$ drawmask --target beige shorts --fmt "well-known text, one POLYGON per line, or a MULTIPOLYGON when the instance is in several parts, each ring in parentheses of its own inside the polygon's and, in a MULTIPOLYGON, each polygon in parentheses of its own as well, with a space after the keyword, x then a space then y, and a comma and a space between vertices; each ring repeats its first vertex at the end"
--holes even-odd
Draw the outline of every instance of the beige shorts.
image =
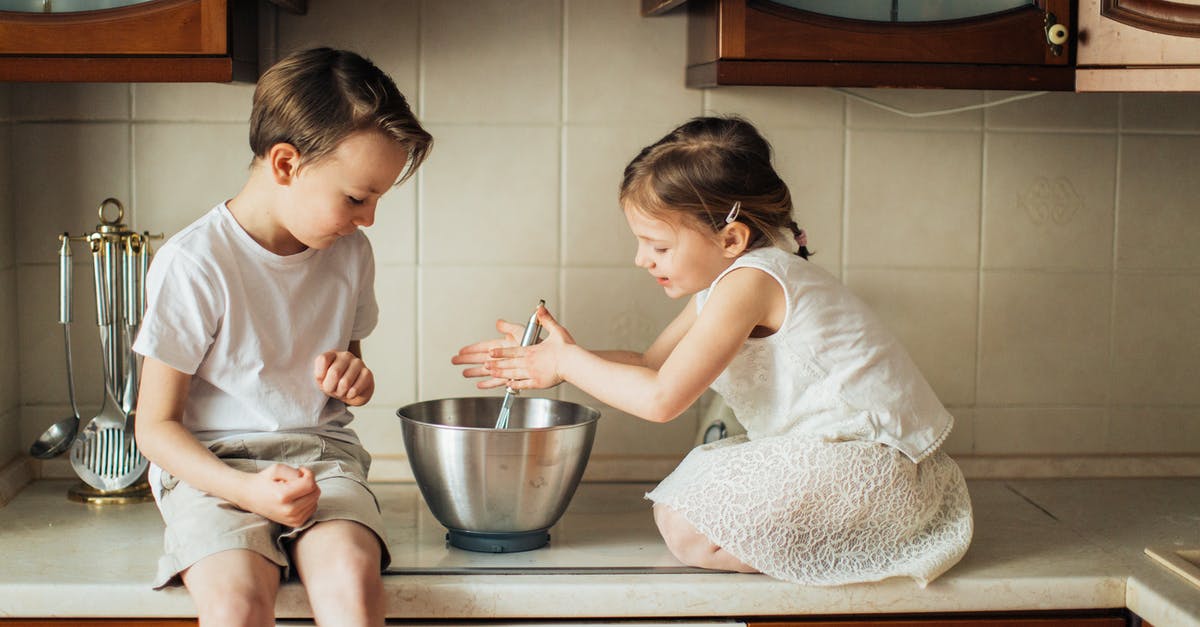
POLYGON ((366 480, 371 458, 363 447, 312 434, 256 434, 212 443, 209 448, 229 466, 247 472, 256 472, 276 463, 307 467, 312 471, 321 491, 317 509, 311 519, 301 527, 287 527, 261 516, 230 505, 227 501, 196 489, 163 471, 158 505, 166 526, 164 537, 164 553, 159 563, 154 589, 181 584, 179 573, 204 558, 225 550, 242 549, 254 551, 280 566, 282 579, 290 576, 290 544, 312 525, 328 520, 350 520, 366 526, 379 538, 382 554, 381 570, 390 563, 381 509, 366 480))

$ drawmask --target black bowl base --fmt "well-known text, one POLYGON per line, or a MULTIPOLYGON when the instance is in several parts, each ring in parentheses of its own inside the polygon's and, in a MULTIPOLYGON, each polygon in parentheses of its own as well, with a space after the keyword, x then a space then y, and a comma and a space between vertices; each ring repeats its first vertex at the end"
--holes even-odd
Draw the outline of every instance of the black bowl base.
POLYGON ((500 532, 496 533, 476 532, 450 529, 446 535, 446 540, 451 545, 465 550, 490 553, 504 553, 519 552, 537 549, 548 544, 550 536, 546 529, 524 532, 500 532))

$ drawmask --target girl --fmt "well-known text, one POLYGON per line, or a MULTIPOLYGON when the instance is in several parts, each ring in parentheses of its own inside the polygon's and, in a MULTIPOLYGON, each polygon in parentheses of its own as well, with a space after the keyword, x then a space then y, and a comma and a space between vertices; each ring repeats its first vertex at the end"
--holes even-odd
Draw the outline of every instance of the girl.
POLYGON ((771 165, 771 147, 752 125, 737 118, 695 118, 641 151, 625 169, 619 201, 638 244, 635 259, 673 299, 691 295, 691 301, 645 353, 585 350, 543 307, 537 313, 547 339, 526 349, 515 345, 523 327, 500 320, 496 326, 506 337, 465 346, 451 362, 477 365, 464 371, 464 377, 491 377, 477 387, 547 388, 566 380, 603 402, 649 421, 666 422, 680 415, 711 385, 732 409, 747 434, 698 447, 650 493, 655 520, 671 552, 683 563, 706 568, 762 573, 801 584, 832 585, 910 576, 923 586, 961 559, 972 536, 971 506, 964 480, 956 464, 940 448, 954 422, 902 347, 857 297, 826 272, 808 261, 807 238, 792 219, 790 193, 771 165))

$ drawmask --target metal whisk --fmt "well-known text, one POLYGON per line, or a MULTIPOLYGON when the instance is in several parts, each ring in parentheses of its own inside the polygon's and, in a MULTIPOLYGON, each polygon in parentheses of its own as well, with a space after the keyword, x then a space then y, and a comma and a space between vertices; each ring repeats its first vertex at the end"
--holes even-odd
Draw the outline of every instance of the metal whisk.
MULTIPOLYGON (((543 298, 527 322, 521 342, 521 347, 527 347, 536 342, 541 330, 541 326, 537 318, 537 312, 545 303, 543 298)), ((494 429, 507 429, 514 397, 519 394, 519 390, 514 390, 510 385, 506 391, 494 429)))

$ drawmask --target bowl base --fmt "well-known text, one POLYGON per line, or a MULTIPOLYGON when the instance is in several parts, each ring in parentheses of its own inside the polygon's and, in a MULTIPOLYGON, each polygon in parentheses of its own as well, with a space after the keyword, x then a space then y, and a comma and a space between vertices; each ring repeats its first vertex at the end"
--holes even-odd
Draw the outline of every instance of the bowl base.
POLYGON ((550 536, 546 529, 524 532, 499 532, 495 533, 477 532, 450 529, 446 535, 446 539, 450 545, 463 549, 477 552, 500 553, 521 552, 535 549, 545 546, 550 541, 550 536))

